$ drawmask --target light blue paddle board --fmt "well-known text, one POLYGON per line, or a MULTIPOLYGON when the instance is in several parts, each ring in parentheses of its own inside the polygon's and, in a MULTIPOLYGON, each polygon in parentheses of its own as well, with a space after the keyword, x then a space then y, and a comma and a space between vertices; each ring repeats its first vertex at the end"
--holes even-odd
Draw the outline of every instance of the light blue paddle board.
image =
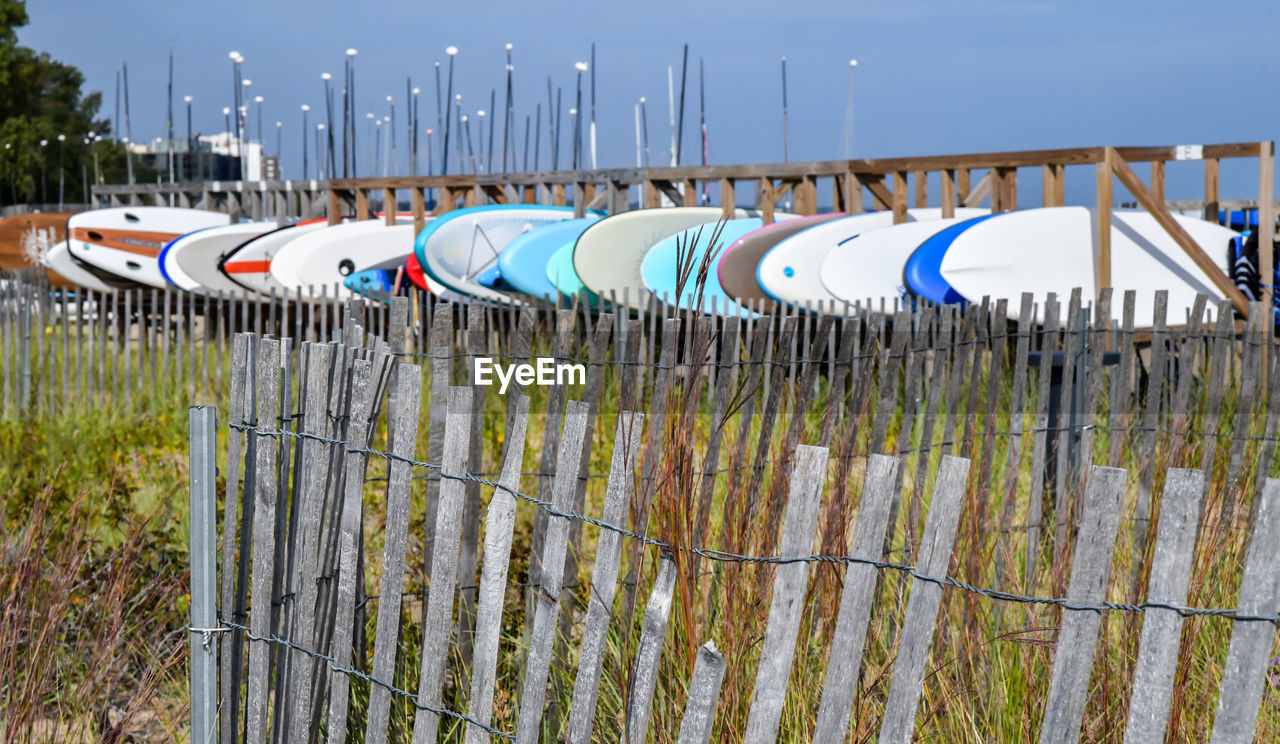
POLYGON ((512 289, 542 299, 556 300, 557 290, 548 275, 548 267, 551 257, 567 243, 572 244, 587 227, 600 219, 597 215, 542 225, 514 239, 500 252, 498 260, 498 270, 504 282, 512 289))
POLYGON ((713 246, 712 239, 716 225, 712 223, 688 229, 659 241, 645 255, 641 265, 641 272, 648 289, 660 298, 667 297, 672 304, 676 303, 678 264, 679 255, 677 243, 684 245, 686 255, 691 249, 692 257, 683 256, 685 261, 692 261, 692 268, 683 289, 685 299, 679 303, 681 307, 689 307, 697 291, 695 286, 698 269, 710 250, 717 251, 710 262, 699 312, 746 315, 748 311, 727 294, 720 283, 717 269, 720 253, 737 240, 763 226, 761 218, 733 219, 723 224, 723 229, 713 246))

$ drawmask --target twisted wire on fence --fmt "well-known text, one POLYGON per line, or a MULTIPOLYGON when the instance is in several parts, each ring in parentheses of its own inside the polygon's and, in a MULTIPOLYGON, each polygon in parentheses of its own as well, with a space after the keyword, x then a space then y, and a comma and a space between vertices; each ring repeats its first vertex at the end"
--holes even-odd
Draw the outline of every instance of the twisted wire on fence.
POLYGON ((262 429, 244 420, 230 424, 233 429, 253 432, 260 436, 281 437, 310 440, 341 447, 348 453, 373 456, 436 472, 440 478, 475 483, 507 493, 520 500, 533 504, 550 516, 570 519, 598 527, 661 550, 686 553, 717 562, 782 565, 796 563, 859 564, 870 565, 881 571, 891 570, 924 582, 957 589, 998 601, 1020 604, 1055 606, 1067 611, 1113 611, 1143 613, 1152 608, 1173 611, 1184 617, 1203 616, 1226 618, 1234 622, 1267 622, 1280 625, 1280 615, 1239 614, 1234 608, 1199 608, 1159 602, 1145 603, 1077 603, 1061 597, 1041 597, 976 586, 948 575, 934 576, 922 573, 913 565, 848 555, 836 556, 818 554, 792 557, 737 554, 712 548, 676 546, 612 523, 571 510, 558 509, 550 502, 474 473, 454 474, 446 473, 441 465, 367 447, 352 446, 347 440, 302 432, 297 433, 282 429, 262 429))

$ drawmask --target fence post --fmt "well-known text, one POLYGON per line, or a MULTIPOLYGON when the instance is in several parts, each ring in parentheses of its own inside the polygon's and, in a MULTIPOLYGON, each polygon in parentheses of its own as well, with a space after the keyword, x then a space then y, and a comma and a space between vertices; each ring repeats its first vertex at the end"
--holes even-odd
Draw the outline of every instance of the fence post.
MULTIPOLYGON (((772 744, 776 739, 802 617, 803 601, 808 581, 809 563, 801 561, 779 564, 776 569, 770 609, 747 724, 745 741, 772 744)), ((813 544, 828 453, 828 449, 801 445, 796 448, 793 457, 794 463, 786 511, 778 553, 783 558, 797 558, 809 555, 813 544)))
POLYGON ((677 744, 707 744, 710 739, 727 662, 711 640, 699 647, 689 687, 689 697, 679 731, 677 744))
MULTIPOLYGON (((1066 598, 1073 604, 1093 604, 1105 600, 1107 586, 1119 523, 1121 503, 1126 475, 1126 470, 1094 466, 1089 476, 1066 598)), ((1098 612, 1064 611, 1054 657, 1053 670, 1039 741, 1043 744, 1078 741, 1101 620, 1098 612)))
POLYGON ((189 408, 190 466, 189 474, 190 494, 190 628, 191 742, 213 742, 217 740, 217 713, 218 705, 217 666, 218 652, 216 626, 215 526, 216 478, 216 409, 207 405, 189 408))
MULTIPOLYGON (((1212 744, 1253 741, 1276 630, 1274 623, 1255 621, 1237 621, 1234 626, 1225 664, 1211 739, 1212 744)), ((1244 567, 1237 607, 1238 615, 1275 615, 1280 599, 1280 585, 1275 568, 1280 558, 1280 479, 1269 478, 1261 491, 1244 567)))
MULTIPOLYGON (((1163 742, 1165 737, 1171 696, 1177 670, 1183 619, 1176 611, 1151 608, 1145 612, 1125 735, 1126 742, 1163 742)), ((1151 569, 1146 602, 1185 603, 1192 571, 1197 528, 1199 524, 1204 487, 1204 474, 1194 470, 1170 469, 1167 475, 1156 539, 1154 563, 1151 569)))

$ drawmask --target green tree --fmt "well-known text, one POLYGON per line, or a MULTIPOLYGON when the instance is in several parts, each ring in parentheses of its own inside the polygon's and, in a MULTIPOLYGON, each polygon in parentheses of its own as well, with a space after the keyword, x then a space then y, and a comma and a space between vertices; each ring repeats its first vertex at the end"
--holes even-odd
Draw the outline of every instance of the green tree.
MULTIPOLYGON (((101 106, 100 92, 83 93, 84 75, 76 68, 53 59, 49 55, 18 44, 16 30, 29 23, 24 0, 0 0, 0 203, 57 203, 60 174, 65 202, 82 202, 86 177, 91 184, 98 173, 104 182, 123 181, 126 169, 124 145, 108 138, 110 121, 96 118, 101 106)), ((154 176, 139 172, 138 179, 148 179, 154 176)))

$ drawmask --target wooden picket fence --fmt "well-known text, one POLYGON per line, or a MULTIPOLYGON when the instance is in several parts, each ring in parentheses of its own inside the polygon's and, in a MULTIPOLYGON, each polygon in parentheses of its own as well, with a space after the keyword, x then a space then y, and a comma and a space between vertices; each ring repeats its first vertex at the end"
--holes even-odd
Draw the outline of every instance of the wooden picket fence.
POLYGON ((1055 668, 1036 722, 1043 740, 1073 740, 1087 727, 1092 650, 1112 614, 1141 620, 1125 738, 1187 738, 1168 702, 1180 651, 1204 618, 1232 624, 1217 709, 1201 734, 1225 742, 1277 736, 1275 715, 1258 715, 1278 622, 1272 471, 1280 425, 1280 352, 1259 311, 1241 328, 1226 304, 1169 320, 1158 296, 1153 329, 1133 329, 1134 296, 1120 298, 1122 323, 1110 323, 1112 296, 1065 298, 1067 321, 1058 324, 1059 297, 1042 298, 1050 321, 1037 326, 1030 296, 1010 323, 1004 300, 965 307, 768 309, 752 318, 700 318, 653 299, 645 313, 537 304, 455 306, 420 294, 378 302, 186 295, 158 290, 71 294, 50 289, 37 272, 0 276, 0 403, 9 418, 109 409, 132 415, 203 402, 192 414, 193 740, 304 741, 469 739, 789 740, 908 739, 924 725, 916 712, 942 645, 966 662, 941 630, 957 625, 993 632, 1021 611, 1049 628, 1055 668), (706 586, 707 567, 756 566, 761 587, 759 658, 726 659, 712 622, 688 666, 671 663, 671 614, 706 586), (1244 536, 1234 608, 1186 606, 1192 554, 1219 547, 1196 538, 1207 526, 1244 536), (586 384, 498 389, 473 385, 472 364, 480 355, 511 363, 544 356, 586 367, 586 384), (829 664, 818 705, 798 720, 782 706, 798 641, 817 619, 829 664), (885 618, 896 639, 888 693, 873 722, 849 715, 869 660, 868 617, 885 618), (716 692, 733 674, 754 676, 754 696, 733 730, 716 692), (625 668, 624 709, 615 717, 597 701, 616 668, 625 668), (739 514, 767 536, 743 541, 730 527, 739 514), (678 718, 659 712, 676 686, 684 693, 678 718), (379 539, 366 546, 371 524, 386 520, 379 539), (523 612, 518 639, 503 623, 523 612), (887 605, 881 586, 902 579, 887 605))
POLYGON ((1232 624, 1211 731, 1213 742, 1251 741, 1277 732, 1258 724, 1280 609, 1280 480, 1270 478, 1280 416, 1280 353, 1258 311, 1238 334, 1226 302, 1208 324, 1202 301, 1184 328, 1168 328, 1160 298, 1150 334, 1133 331, 1133 295, 1124 297, 1124 323, 1112 327, 1106 290, 1092 304, 1073 293, 1063 328, 1053 299, 1046 326, 1034 325, 1032 298, 1024 297, 1018 323, 1005 323, 1005 302, 908 312, 722 319, 484 306, 430 306, 429 322, 406 297, 379 307, 349 300, 330 326, 339 336, 232 335, 225 396, 191 410, 192 741, 254 742, 491 740, 770 741, 797 739, 783 718, 798 643, 821 571, 835 570, 840 580, 820 701, 800 736, 822 742, 847 741, 873 610, 891 615, 898 641, 876 740, 906 743, 921 733, 921 704, 941 622, 978 622, 972 615, 947 619, 943 600, 954 592, 997 608, 1048 607, 1060 615, 1037 736, 1044 743, 1080 739, 1105 615, 1141 617, 1141 631, 1123 736, 1126 741, 1163 741, 1168 731, 1186 618, 1214 617, 1232 624), (700 565, 759 565, 769 586, 749 707, 742 730, 726 730, 719 697, 729 668, 710 625, 688 676, 679 720, 652 721, 655 692, 668 665, 670 615, 700 565), (1249 532, 1235 608, 1187 606, 1198 532, 1208 522, 1249 532), (535 389, 514 383, 504 397, 471 382, 476 357, 528 360, 539 351, 587 366, 585 385, 535 389), (715 509, 726 525, 741 511, 772 529, 760 552, 747 552, 709 517, 715 509), (606 662, 627 668, 624 714, 602 719, 598 701, 606 662), (678 456, 683 431, 698 454, 691 478, 673 485, 664 463, 678 456), (876 608, 877 587, 888 573, 904 578, 905 607, 876 608), (655 513, 669 497, 689 507, 692 531, 672 530, 655 513), (513 589, 524 598, 523 638, 504 636, 504 608, 513 589), (966 582, 987 558, 1000 562, 995 586, 966 582), (1137 559, 1117 572, 1116 545, 1128 539, 1137 559), (424 491, 421 533, 413 531, 415 488, 424 491), (405 643, 405 617, 420 617, 421 637, 405 643), (532 541, 516 540, 518 521, 532 517, 532 541), (592 478, 604 481, 602 504, 586 497, 592 478), (418 595, 407 578, 421 563, 426 583, 418 595), (499 673, 512 652, 519 656, 519 675, 499 673), (563 643, 576 643, 576 668, 568 668, 563 643), (639 637, 619 652, 609 634, 639 637), (732 483, 723 505, 714 504, 721 480, 732 483), (217 451, 219 414, 227 435, 224 455, 217 451), (861 498, 845 499, 845 489, 861 480, 861 498), (406 663, 416 684, 395 684, 406 663), (368 546, 372 519, 382 547, 368 546))

